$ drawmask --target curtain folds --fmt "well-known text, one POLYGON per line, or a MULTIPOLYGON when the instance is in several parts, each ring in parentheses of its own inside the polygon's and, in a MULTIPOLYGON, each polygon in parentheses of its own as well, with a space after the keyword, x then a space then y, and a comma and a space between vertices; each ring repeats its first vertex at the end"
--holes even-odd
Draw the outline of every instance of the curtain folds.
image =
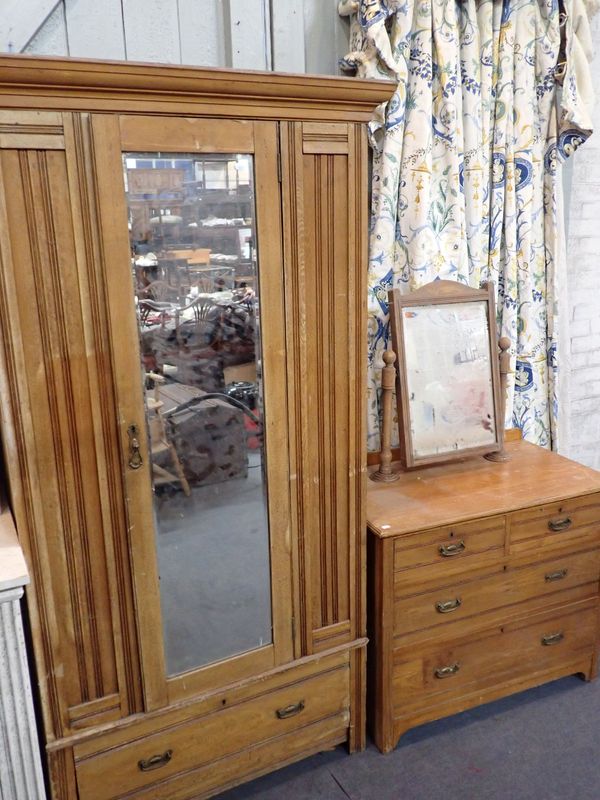
POLYGON ((474 287, 491 278, 497 290, 499 332, 512 342, 506 424, 521 427, 526 438, 544 446, 557 445, 557 278, 556 259, 560 254, 557 203, 558 166, 590 135, 593 89, 589 69, 591 45, 588 14, 584 0, 566 0, 563 13, 555 0, 344 0, 339 13, 352 15, 351 50, 344 63, 363 77, 388 77, 397 83, 392 99, 378 110, 369 130, 373 151, 372 206, 369 271, 369 450, 379 448, 378 386, 382 352, 388 341, 388 290, 393 287, 407 292, 437 278, 453 279, 474 287))

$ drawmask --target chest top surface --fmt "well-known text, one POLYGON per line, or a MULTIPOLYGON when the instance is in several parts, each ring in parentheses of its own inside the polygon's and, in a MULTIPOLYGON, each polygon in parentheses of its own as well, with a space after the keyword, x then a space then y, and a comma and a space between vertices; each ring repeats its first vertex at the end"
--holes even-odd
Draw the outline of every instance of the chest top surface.
POLYGON ((397 482, 388 484, 368 481, 367 500, 367 519, 369 528, 379 537, 384 538, 485 516, 490 516, 600 491, 600 472, 584 466, 535 445, 522 441, 506 444, 506 449, 512 458, 506 462, 490 462, 481 457, 405 472, 397 482))
POLYGON ((0 512, 0 592, 22 586, 29 583, 28 571, 22 551, 18 541, 12 517, 7 508, 0 512))

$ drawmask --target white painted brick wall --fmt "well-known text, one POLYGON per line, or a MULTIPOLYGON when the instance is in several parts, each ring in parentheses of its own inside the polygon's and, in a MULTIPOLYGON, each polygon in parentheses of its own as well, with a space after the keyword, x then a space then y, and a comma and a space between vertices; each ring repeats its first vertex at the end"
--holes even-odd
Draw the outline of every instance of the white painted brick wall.
POLYGON ((570 404, 560 412, 568 416, 569 444, 566 454, 578 461, 600 469, 600 15, 593 20, 593 33, 596 55, 592 68, 592 74, 595 80, 597 97, 594 119, 595 134, 574 156, 572 189, 570 200, 567 251, 568 296, 566 305, 569 316, 570 359, 564 359, 569 365, 570 404))

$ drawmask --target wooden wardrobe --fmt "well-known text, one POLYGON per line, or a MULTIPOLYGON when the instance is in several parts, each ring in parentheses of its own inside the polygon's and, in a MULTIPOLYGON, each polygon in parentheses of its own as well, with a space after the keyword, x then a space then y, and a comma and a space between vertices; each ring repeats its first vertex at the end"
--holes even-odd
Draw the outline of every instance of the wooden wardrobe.
POLYGON ((365 685, 365 435, 367 167, 366 124, 377 104, 390 96, 390 84, 361 80, 6 56, 0 58, 0 382, 3 443, 13 511, 32 576, 27 594, 51 788, 54 800, 177 799, 204 797, 343 741, 351 751, 364 747, 365 685))

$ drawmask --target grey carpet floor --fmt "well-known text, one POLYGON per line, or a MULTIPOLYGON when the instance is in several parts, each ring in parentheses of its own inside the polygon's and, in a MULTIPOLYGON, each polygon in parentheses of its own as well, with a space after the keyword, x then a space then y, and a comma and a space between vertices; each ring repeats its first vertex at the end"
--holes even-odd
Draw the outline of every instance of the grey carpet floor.
POLYGON ((576 677, 569 677, 457 715, 416 728, 404 735, 393 753, 383 756, 371 743, 365 752, 350 756, 341 748, 314 756, 220 795, 221 800, 600 800, 600 680, 587 684, 576 677))

